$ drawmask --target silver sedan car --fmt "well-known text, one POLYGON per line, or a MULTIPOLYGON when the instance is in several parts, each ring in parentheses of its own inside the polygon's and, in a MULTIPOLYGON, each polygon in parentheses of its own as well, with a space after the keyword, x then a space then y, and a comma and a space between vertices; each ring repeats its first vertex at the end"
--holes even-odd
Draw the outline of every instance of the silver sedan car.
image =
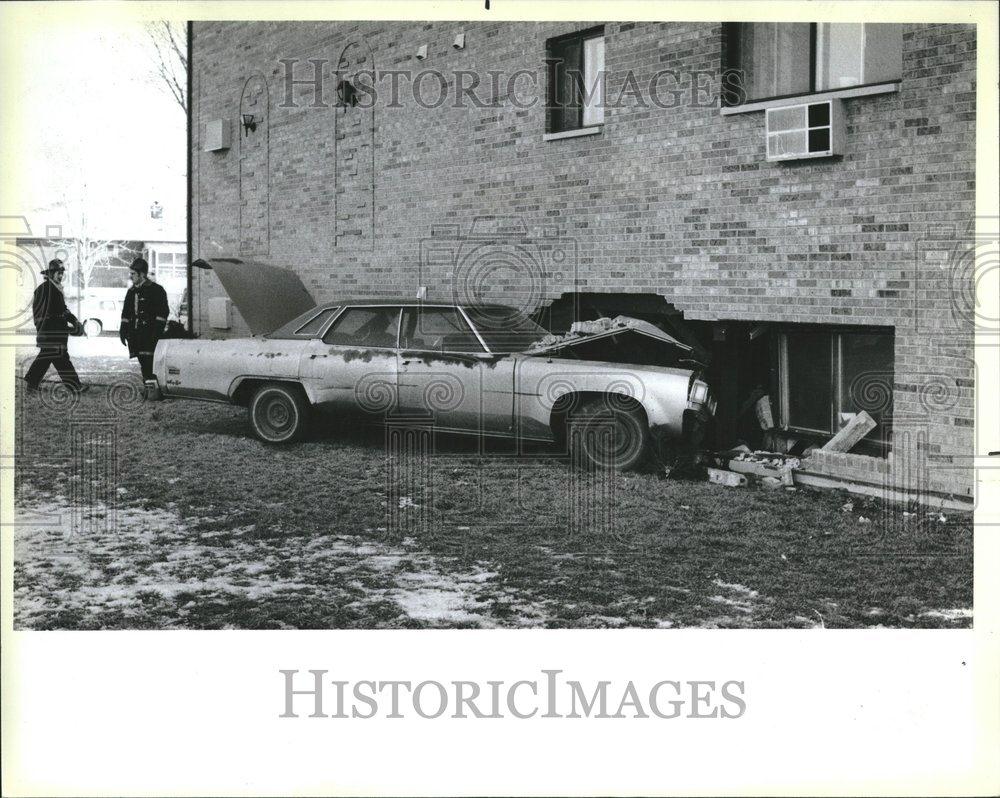
POLYGON ((587 463, 615 469, 634 468, 654 457, 667 457, 714 414, 715 402, 695 366, 685 360, 691 349, 647 322, 621 317, 583 325, 567 335, 555 337, 516 310, 499 305, 462 306, 428 301, 379 299, 325 304, 308 309, 269 333, 227 340, 162 340, 156 348, 154 368, 163 396, 246 405, 252 431, 265 443, 282 444, 301 438, 314 411, 379 419, 393 417, 447 432, 558 442, 587 463))

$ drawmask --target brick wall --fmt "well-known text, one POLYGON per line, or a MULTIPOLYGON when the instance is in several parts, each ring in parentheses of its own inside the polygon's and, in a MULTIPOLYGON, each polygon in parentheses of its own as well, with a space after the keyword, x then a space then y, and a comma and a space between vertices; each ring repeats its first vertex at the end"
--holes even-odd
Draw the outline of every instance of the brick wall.
MULTIPOLYGON (((196 23, 194 45, 194 251, 197 256, 242 255, 297 269, 317 299, 409 294, 426 284, 433 298, 474 295, 534 308, 570 290, 659 293, 690 318, 894 326, 896 334, 894 415, 900 440, 927 464, 929 489, 971 496, 972 471, 962 462, 973 450, 973 324, 953 289, 954 266, 969 245, 974 215, 975 28, 966 25, 906 25, 903 44, 903 79, 896 93, 844 100, 847 151, 842 158, 782 164, 764 161, 764 113, 722 116, 717 101, 722 49, 722 25, 709 23, 610 23, 605 26, 608 99, 622 99, 607 110, 600 135, 544 142, 545 41, 586 23, 196 23), (439 71, 454 83, 456 69, 484 75, 476 92, 485 107, 454 107, 455 87, 439 108, 419 108, 404 82, 399 108, 386 108, 384 94, 374 109, 336 108, 336 67, 439 71), (522 219, 532 243, 491 263, 465 258, 470 248, 456 245, 457 258, 420 262, 434 228, 453 241, 483 214, 522 219), (296 78, 311 78, 309 59, 323 59, 325 108, 316 108, 313 86, 294 87, 295 107, 287 108, 282 59, 297 59, 296 78), (227 152, 201 152, 200 137, 205 121, 230 119, 234 145, 227 152), (681 80, 661 79, 659 97, 676 103, 667 109, 646 105, 634 93, 660 70, 676 70, 681 80), (521 78, 516 99, 491 89, 488 69, 511 75, 521 68, 536 72, 538 83, 521 78), (244 138, 238 114, 255 94, 263 123, 244 138), (464 51, 450 45, 460 31, 467 33, 464 51), (425 62, 413 57, 421 44, 429 45, 425 62)), ((221 291, 210 273, 196 273, 195 310, 199 331, 208 336, 206 299, 221 291)), ((428 76, 423 85, 429 99, 437 95, 437 81, 428 76)))

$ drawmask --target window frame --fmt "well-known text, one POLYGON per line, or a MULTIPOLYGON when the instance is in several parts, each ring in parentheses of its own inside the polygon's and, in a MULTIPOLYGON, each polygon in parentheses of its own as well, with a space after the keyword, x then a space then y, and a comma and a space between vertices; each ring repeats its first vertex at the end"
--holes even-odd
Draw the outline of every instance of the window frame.
POLYGON ((401 307, 401 312, 397 337, 397 343, 400 352, 422 352, 438 354, 466 356, 489 355, 493 354, 480 333, 469 317, 461 306, 447 305, 414 305, 401 307), (402 346, 402 322, 407 311, 412 311, 418 315, 428 310, 442 310, 455 312, 466 323, 480 345, 482 351, 476 352, 466 352, 451 350, 428 349, 402 346))
MULTIPOLYGON (((548 38, 545 42, 545 56, 547 83, 546 87, 545 124, 544 134, 547 140, 554 140, 601 132, 605 123, 603 116, 600 122, 584 123, 585 104, 582 96, 577 111, 577 122, 575 127, 556 128, 553 122, 557 110, 562 112, 566 106, 555 105, 557 65, 563 61, 552 56, 552 49, 557 46, 563 46, 575 40, 579 50, 581 68, 579 78, 581 82, 585 82, 586 64, 586 54, 585 41, 601 38, 605 43, 605 60, 606 58, 606 36, 604 24, 548 38)), ((603 103, 605 98, 602 86, 601 98, 603 103)))
POLYGON ((358 349, 386 351, 399 351, 400 322, 404 306, 392 304, 365 304, 363 305, 344 305, 329 321, 319 338, 323 344, 329 346, 352 347, 358 349), (352 310, 375 309, 379 308, 395 308, 397 314, 396 325, 396 337, 394 346, 373 346, 357 344, 330 343, 325 340, 325 336, 331 332, 333 327, 344 315, 352 310))
MULTIPOLYGON (((895 328, 891 326, 879 327, 830 327, 819 325, 804 325, 797 328, 784 326, 777 329, 777 381, 779 405, 778 412, 779 428, 783 431, 830 439, 843 428, 839 425, 839 416, 843 409, 842 405, 844 365, 843 360, 843 340, 846 335, 882 335, 892 337, 892 371, 895 378, 895 328), (788 336, 803 333, 822 333, 829 336, 830 356, 831 360, 829 380, 830 400, 829 412, 830 430, 820 430, 790 423, 789 393, 788 336)), ((891 434, 891 422, 895 400, 894 393, 890 404, 878 421, 877 429, 882 426, 891 434)), ((882 436, 887 448, 891 448, 889 436, 882 436)))
POLYGON ((296 329, 292 333, 293 336, 300 337, 308 339, 321 338, 340 315, 343 307, 334 306, 320 308, 296 329), (302 333, 303 329, 314 322, 319 317, 330 311, 330 317, 320 327, 318 332, 314 334, 302 333))
MULTIPOLYGON (((814 22, 810 23, 809 51, 809 92, 796 92, 757 98, 747 97, 742 103, 731 103, 727 101, 727 94, 724 85, 720 93, 720 101, 722 109, 738 109, 754 105, 818 96, 828 97, 863 96, 873 93, 870 89, 891 85, 898 86, 903 77, 884 79, 856 84, 851 86, 817 89, 817 67, 816 63, 818 34, 818 23, 814 22)), ((732 53, 737 50, 732 43, 739 34, 739 26, 754 23, 742 22, 723 22, 723 74, 741 71, 739 67, 733 63, 732 53)), ((878 23, 860 23, 864 24, 880 24, 878 23)))

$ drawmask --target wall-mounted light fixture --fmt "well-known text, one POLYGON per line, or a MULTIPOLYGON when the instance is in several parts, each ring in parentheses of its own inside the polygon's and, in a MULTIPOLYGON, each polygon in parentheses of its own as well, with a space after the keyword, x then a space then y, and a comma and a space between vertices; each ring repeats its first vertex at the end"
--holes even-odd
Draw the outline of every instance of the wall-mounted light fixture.
POLYGON ((246 138, 250 132, 255 132, 257 127, 257 122, 254 114, 242 114, 242 124, 246 138))
POLYGON ((358 100, 356 88, 352 82, 346 79, 340 80, 337 87, 338 99, 338 104, 343 108, 358 106, 358 100))
POLYGON ((464 32, 456 35, 456 36, 452 45, 454 49, 459 50, 465 49, 465 34, 464 32))
POLYGON ((428 47, 425 43, 418 48, 416 54, 416 58, 421 61, 426 59, 428 51, 428 47))

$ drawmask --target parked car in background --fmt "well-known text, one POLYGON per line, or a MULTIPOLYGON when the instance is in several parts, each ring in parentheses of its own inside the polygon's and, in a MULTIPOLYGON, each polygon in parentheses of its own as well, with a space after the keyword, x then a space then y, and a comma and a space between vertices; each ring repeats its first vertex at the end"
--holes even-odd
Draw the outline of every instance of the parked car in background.
MULTIPOLYGON (((691 349, 647 322, 619 317, 565 336, 554 336, 512 308, 499 305, 464 306, 430 301, 375 299, 318 305, 264 334, 225 340, 163 340, 157 345, 154 368, 163 396, 231 403, 247 407, 251 428, 262 441, 278 445, 301 438, 314 411, 381 419, 391 414, 430 422, 439 431, 567 443, 573 452, 592 464, 619 469, 636 467, 654 455, 670 456, 695 427, 709 421, 716 404, 697 367, 685 360, 691 349)), ((261 270, 254 276, 272 314, 279 295, 265 288, 261 270)), ((252 304, 238 307, 252 328, 255 324, 252 304)))
POLYGON ((84 334, 89 337, 99 336, 104 330, 111 330, 117 332, 120 324, 123 302, 126 288, 92 288, 84 291, 81 301, 79 317, 83 326, 84 334))

